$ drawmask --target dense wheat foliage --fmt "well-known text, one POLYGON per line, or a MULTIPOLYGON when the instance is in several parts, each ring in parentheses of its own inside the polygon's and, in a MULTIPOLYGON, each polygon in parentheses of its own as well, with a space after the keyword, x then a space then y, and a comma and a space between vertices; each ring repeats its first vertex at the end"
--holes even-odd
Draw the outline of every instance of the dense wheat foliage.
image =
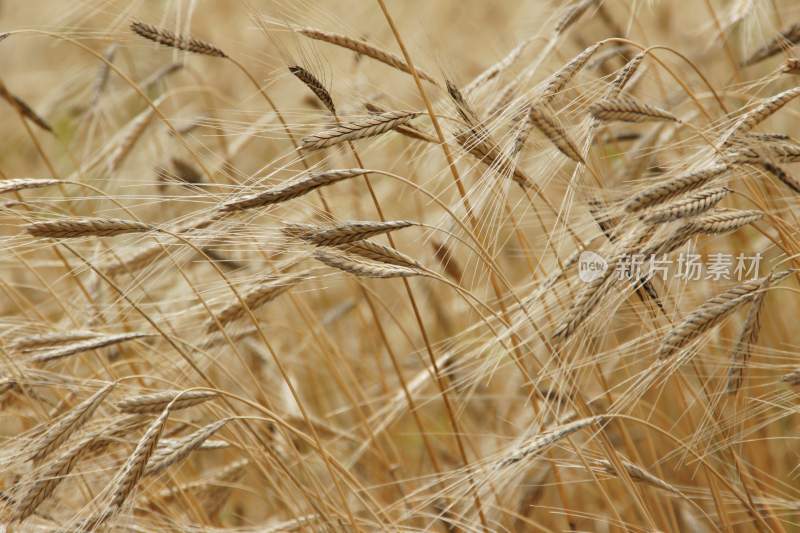
POLYGON ((239 531, 413 531, 800 532, 798 274, 800 267, 800 58, 800 5, 794 0, 0 0, 0 528, 4 531, 239 531))

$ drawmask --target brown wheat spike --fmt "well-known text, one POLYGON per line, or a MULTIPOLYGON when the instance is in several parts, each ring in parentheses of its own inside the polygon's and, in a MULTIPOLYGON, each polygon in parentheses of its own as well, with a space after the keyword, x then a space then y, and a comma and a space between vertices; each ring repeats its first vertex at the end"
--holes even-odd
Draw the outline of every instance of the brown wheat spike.
POLYGON ((700 170, 679 175, 674 178, 650 187, 634 195, 625 204, 624 209, 629 212, 636 212, 698 188, 727 173, 731 168, 726 164, 717 164, 700 170))
POLYGON ((554 97, 561 92, 564 88, 587 63, 602 45, 601 43, 595 43, 584 50, 565 65, 547 78, 540 94, 540 99, 544 102, 548 102, 554 97))
POLYGON ((320 248, 314 251, 314 258, 330 267, 350 273, 358 277, 375 278, 387 278, 419 276, 425 274, 422 270, 390 264, 370 262, 361 260, 356 257, 339 252, 334 252, 324 248, 320 248))
POLYGON ((757 340, 760 329, 760 317, 766 295, 771 279, 767 277, 751 303, 748 314, 734 349, 731 355, 731 365, 728 370, 727 385, 726 389, 729 394, 735 394, 740 388, 744 380, 744 373, 751 354, 751 347, 757 340))
POLYGON ((130 24, 130 29, 139 36, 151 41, 170 47, 189 52, 204 55, 223 58, 227 57, 223 51, 209 43, 193 38, 175 34, 167 30, 163 29, 137 21, 135 21, 130 24))
MULTIPOLYGON (((395 54, 382 50, 364 41, 353 39, 343 35, 327 32, 312 28, 302 28, 297 30, 301 34, 312 39, 317 40, 345 48, 376 60, 405 73, 412 74, 411 70, 404 60, 395 54)), ((438 85, 436 81, 432 76, 416 67, 415 69, 418 76, 422 79, 428 81, 433 84, 438 85)))
POLYGON ((187 391, 164 391, 150 394, 135 396, 118 401, 116 405, 122 412, 134 414, 149 414, 161 412, 166 406, 171 404, 171 409, 176 410, 183 409, 200 404, 217 397, 218 393, 214 391, 204 390, 191 390, 187 391))
POLYGON ((331 129, 306 136, 301 141, 302 148, 309 150, 315 150, 331 146, 348 141, 378 136, 408 122, 421 113, 409 111, 389 111, 384 113, 370 115, 362 119, 338 124, 331 129))
POLYGON ((720 209, 708 213, 702 216, 692 219, 688 224, 692 232, 697 233, 718 235, 732 232, 740 228, 758 221, 763 218, 764 213, 757 210, 744 210, 720 209))
POLYGON ((731 192, 731 188, 723 187, 702 190, 671 202, 651 209, 642 215, 642 219, 645 223, 652 224, 665 223, 700 214, 705 212, 717 205, 721 200, 731 192))
POLYGON ((305 224, 295 224, 289 223, 284 226, 283 231, 286 235, 320 246, 335 246, 358 241, 382 234, 416 225, 414 222, 405 220, 392 220, 379 222, 367 221, 347 221, 331 226, 317 226, 305 224))
POLYGON ((468 126, 475 127, 479 125, 480 121, 477 116, 460 91, 450 80, 446 80, 446 86, 448 94, 455 105, 457 112, 468 126))
POLYGON ((599 415, 577 420, 560 426, 537 437, 515 450, 509 455, 498 461, 497 466, 498 470, 520 462, 524 459, 538 454, 554 443, 573 434, 578 431, 604 421, 606 417, 602 415, 599 415))
POLYGON ((782 381, 791 385, 800 385, 800 367, 784 375, 781 379, 782 381))
POLYGON ((204 180, 202 175, 199 170, 185 160, 175 157, 171 158, 171 164, 175 171, 175 176, 181 181, 185 183, 192 184, 202 183, 204 180))
POLYGON ((556 23, 553 32, 556 35, 560 34, 571 26, 593 5, 597 4, 597 0, 578 0, 567 7, 564 14, 561 17, 556 23))
POLYGON ((291 180, 261 192, 255 193, 231 200, 222 204, 221 211, 235 211, 279 203, 301 196, 318 188, 350 178, 366 174, 370 171, 363 169, 353 168, 351 169, 344 169, 314 172, 300 176, 298 179, 291 180))
POLYGON ((4 99, 7 103, 17 110, 20 114, 35 124, 40 128, 48 132, 52 133, 53 131, 51 126, 25 102, 17 96, 11 93, 2 81, 0 79, 0 98, 4 99))
POLYGON ((532 106, 529 112, 529 116, 532 123, 538 129, 566 156, 576 162, 582 162, 583 160, 577 147, 562 126, 558 123, 553 115, 541 107, 537 106, 532 106))
POLYGON ((800 87, 794 87, 767 99, 753 109, 747 112, 740 117, 733 126, 722 138, 722 146, 728 146, 736 136, 740 136, 751 131, 755 127, 775 113, 800 94, 800 87))
POLYGON ((777 283, 791 274, 791 270, 775 273, 764 278, 745 282, 711 298, 690 314, 679 324, 668 333, 662 342, 658 352, 658 359, 666 359, 684 347, 703 333, 717 324, 742 304, 751 300, 762 287, 767 287, 773 283, 777 283))
POLYGON ((156 420, 152 422, 138 442, 136 447, 114 479, 111 483, 110 496, 103 510, 88 519, 84 524, 84 530, 93 531, 121 511, 123 505, 129 496, 135 489, 138 483, 143 476, 148 462, 156 448, 157 444, 170 413, 170 406, 167 406, 156 420))
POLYGON ((61 183, 61 180, 55 179, 17 178, 19 179, 0 180, 0 193, 13 192, 29 189, 45 187, 61 183))
POLYGON ((8 345, 9 350, 16 352, 24 352, 33 350, 39 348, 58 345, 66 342, 79 341, 101 336, 102 334, 95 331, 86 331, 77 330, 73 331, 69 331, 49 333, 43 333, 35 335, 30 335, 11 341, 8 345))
MULTIPOLYGON (((676 488, 663 480, 645 470, 645 469, 626 460, 622 460, 622 464, 630 477, 633 481, 644 483, 676 495, 682 496, 681 492, 676 488)), ((616 468, 607 460, 598 460, 597 463, 610 475, 617 476, 616 468)))
POLYGON ((39 362, 51 361, 87 351, 105 347, 136 339, 153 336, 151 334, 137 333, 126 333, 122 334, 108 335, 90 338, 84 341, 63 346, 38 353, 31 358, 32 361, 39 362))
POLYGON ((90 448, 92 444, 98 437, 100 433, 96 432, 83 437, 41 468, 35 471, 32 480, 25 482, 23 491, 16 500, 16 504, 9 520, 10 522, 21 521, 35 512, 39 505, 51 495, 60 483, 70 472, 82 454, 90 448))
POLYGON ((147 231, 153 228, 150 225, 136 221, 116 219, 94 218, 83 218, 77 217, 57 220, 32 223, 25 226, 26 231, 34 237, 53 238, 73 238, 89 236, 112 236, 122 234, 147 231))
POLYGON ((647 53, 643 51, 632 58, 618 73, 607 90, 605 95, 605 99, 614 99, 619 97, 626 84, 627 84, 640 67, 647 53))
POLYGON ((518 185, 524 189, 535 189, 536 187, 533 181, 511 160, 489 139, 479 137, 471 130, 460 130, 454 133, 455 138, 466 151, 479 160, 485 165, 489 167, 496 167, 500 169, 512 169, 511 177, 518 185))
POLYGON ((782 32, 763 46, 755 51, 750 57, 741 63, 742 66, 750 66, 776 55, 800 42, 800 23, 795 23, 787 29, 782 32))
POLYGON ((434 256, 442 267, 447 275, 452 279, 458 283, 461 283, 463 275, 462 271, 454 257, 449 247, 443 242, 436 240, 432 240, 431 245, 433 249, 434 256))
MULTIPOLYGON (((410 138, 423 141, 430 143, 438 143, 438 139, 422 131, 416 127, 410 124, 397 126, 394 130, 395 132, 410 138)), ((377 114, 386 112, 387 110, 376 104, 370 102, 366 102, 365 107, 370 113, 377 114)))
POLYGON ((377 262, 410 268, 422 268, 419 262, 393 248, 386 246, 367 240, 358 241, 338 246, 338 248, 350 255, 353 255, 377 262))
POLYGON ((329 92, 318 78, 305 68, 297 65, 288 66, 290 72, 307 86, 325 107, 329 110, 332 115, 336 116, 336 109, 332 98, 329 92))
POLYGON ((158 474, 169 467, 182 461, 188 457, 193 451, 197 449, 210 437, 214 434, 226 424, 228 420, 220 420, 204 427, 183 438, 165 445, 163 441, 159 447, 155 450, 147 464, 144 474, 146 476, 158 474))
POLYGON ((111 383, 102 388, 93 395, 76 406, 68 413, 57 420, 53 421, 47 430, 33 444, 29 456, 29 460, 37 462, 45 458, 62 444, 88 420, 114 387, 116 383, 111 383))
POLYGON ((241 295, 246 307, 237 298, 215 315, 217 320, 210 320, 206 330, 210 333, 217 329, 217 321, 224 325, 245 316, 247 308, 254 310, 273 300, 309 276, 309 271, 300 271, 280 278, 270 277, 261 282, 256 284, 241 295))
POLYGON ((589 111, 594 118, 598 120, 607 122, 616 121, 635 123, 658 121, 679 121, 676 117, 670 113, 654 106, 640 102, 628 96, 619 96, 619 97, 601 100, 594 103, 590 106, 589 111))
POLYGON ((800 194, 800 182, 799 182, 780 167, 767 161, 759 161, 758 164, 775 177, 795 193, 800 194))
POLYGON ((789 74, 796 74, 800 73, 800 58, 788 58, 784 64, 782 68, 782 72, 789 74))

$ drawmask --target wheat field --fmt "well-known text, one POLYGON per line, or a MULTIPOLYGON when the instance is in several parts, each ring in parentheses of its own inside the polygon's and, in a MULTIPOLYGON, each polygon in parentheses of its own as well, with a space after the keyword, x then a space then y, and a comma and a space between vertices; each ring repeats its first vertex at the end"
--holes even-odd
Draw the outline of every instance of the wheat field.
POLYGON ((585 532, 800 532, 798 283, 800 263, 800 128, 800 7, 795 0, 204 0, 0 0, 0 449, 0 531, 265 532, 292 531, 585 532))

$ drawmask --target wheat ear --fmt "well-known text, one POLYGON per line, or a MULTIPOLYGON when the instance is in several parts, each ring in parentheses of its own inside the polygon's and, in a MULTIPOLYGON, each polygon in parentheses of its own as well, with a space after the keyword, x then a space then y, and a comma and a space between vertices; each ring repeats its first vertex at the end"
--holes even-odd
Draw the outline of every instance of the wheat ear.
POLYGON ((220 420, 204 427, 181 439, 165 444, 163 438, 160 446, 153 453, 148 462, 144 474, 146 476, 158 474, 171 466, 180 462, 187 458, 191 453, 203 445, 203 443, 226 424, 229 420, 220 420))
POLYGON ((73 238, 89 236, 111 236, 128 233, 148 231, 153 228, 149 225, 141 222, 128 220, 97 218, 85 218, 77 217, 58 220, 37 222, 24 226, 27 232, 34 237, 53 238, 73 238))
POLYGON ((529 119, 533 125, 547 137, 565 156, 574 161, 581 163, 583 159, 577 147, 569 136, 564 128, 558 123, 553 115, 539 106, 532 106, 529 112, 529 119))
POLYGON ((98 337, 88 339, 84 341, 52 349, 38 353, 30 359, 35 362, 43 362, 50 361, 91 350, 97 349, 127 341, 152 336, 151 334, 137 333, 125 333, 123 334, 109 335, 98 337))
POLYGON ((362 240, 338 246, 338 248, 350 255, 354 255, 366 259, 382 263, 415 269, 420 269, 423 267, 417 261, 393 248, 372 242, 368 240, 362 240))
POLYGON ((642 219, 645 223, 652 224, 658 224, 673 221, 703 213, 709 210, 715 206, 726 196, 732 191, 726 186, 698 191, 685 197, 652 209, 646 212, 642 215, 642 219))
POLYGON ((62 444, 73 434, 85 424, 114 387, 116 383, 111 383, 102 388, 93 395, 76 406, 67 414, 52 423, 48 429, 37 440, 32 446, 29 456, 29 460, 37 462, 45 458, 62 444))
POLYGON ((547 78, 540 93, 540 99, 544 102, 548 102, 563 90, 566 86, 587 63, 597 51, 601 47, 601 43, 595 43, 584 50, 558 70, 547 78))
POLYGON ((734 125, 722 138, 722 146, 728 146, 736 136, 742 135, 750 131, 759 124, 781 109, 800 94, 800 87, 794 87, 778 94, 764 101, 753 109, 741 116, 734 125))
POLYGON ((763 218, 764 213, 757 210, 744 210, 720 209, 708 213, 693 219, 688 224, 689 230, 693 233, 711 234, 718 235, 729 233, 747 225, 751 224, 763 218))
POLYGON ((190 390, 188 391, 164 391, 150 394, 135 396, 121 400, 116 403, 117 408, 126 413, 139 414, 158 413, 165 409, 166 405, 171 405, 171 409, 176 410, 183 409, 203 403, 217 397, 218 393, 214 391, 202 390, 190 390))
POLYGON ((131 23, 130 29, 139 36, 151 41, 173 48, 192 53, 223 58, 228 57, 222 50, 209 43, 193 38, 175 34, 167 30, 163 29, 147 24, 136 21, 131 23))
POLYGON ((358 241, 404 228, 416 225, 414 222, 405 220, 375 222, 371 221, 349 221, 337 224, 331 227, 324 227, 306 224, 287 223, 282 230, 286 235, 320 246, 334 246, 358 241))
MULTIPOLYGON (((392 53, 378 48, 364 41, 358 40, 342 35, 311 28, 303 28, 296 30, 301 34, 312 39, 324 42, 345 48, 376 60, 400 71, 411 74, 411 70, 404 60, 392 53)), ((432 76, 418 68, 415 68, 417 75, 421 78, 437 86, 437 83, 432 76)))
POLYGON ((571 26, 592 6, 597 4, 599 0, 577 0, 568 6, 563 14, 556 22, 553 32, 556 36, 566 31, 571 26))
POLYGON ((800 23, 795 23, 763 46, 755 51, 750 57, 741 63, 742 66, 749 66, 753 65, 780 53, 785 50, 800 42, 800 23))
POLYGON ((36 188, 40 188, 62 183, 62 180, 55 179, 17 178, 19 179, 0 180, 0 193, 13 192, 36 188))
POLYGON ((730 394, 736 393, 742 385, 744 378, 744 373, 751 354, 751 347, 757 340, 760 329, 760 317, 766 295, 771 279, 767 276, 753 299, 745 322, 731 356, 731 365, 728 371, 726 391, 730 394))
POLYGON ((328 249, 320 248, 314 251, 314 258, 330 267, 350 273, 358 277, 375 278, 383 278, 410 277, 424 274, 423 270, 384 263, 379 263, 364 261, 344 253, 329 251, 328 249))
POLYGON ((757 292, 764 287, 767 280, 769 284, 778 282, 790 275, 792 271, 782 271, 761 279, 749 281, 734 287, 710 299, 690 314, 679 324, 672 329, 663 340, 658 351, 658 358, 663 360, 669 357, 684 347, 703 333, 717 324, 742 304, 753 299, 757 292))
POLYGON ((308 150, 315 150, 332 146, 344 142, 377 136, 392 130, 398 126, 405 124, 421 113, 411 111, 390 111, 383 113, 370 115, 362 119, 338 124, 331 129, 309 135, 300 140, 302 148, 308 150))
POLYGON ((591 105, 589 109, 590 114, 597 120, 608 122, 615 121, 638 123, 656 121, 679 121, 676 117, 670 113, 655 106, 643 103, 629 96, 620 96, 613 98, 600 100, 591 105))
POLYGON ((580 430, 604 421, 606 417, 600 415, 577 420, 560 426, 537 437, 522 446, 504 458, 497 462, 497 468, 504 468, 520 462, 526 458, 538 454, 551 445, 560 440, 567 437, 580 430))
POLYGON ((293 65, 288 67, 291 73, 308 87, 322 104, 329 110, 332 115, 336 116, 336 109, 332 97, 321 81, 308 70, 298 65, 293 65))
POLYGON ((624 207, 627 212, 635 212, 652 206, 698 188, 727 173, 730 168, 728 164, 716 164, 704 169, 680 175, 676 177, 648 188, 634 195, 626 202, 624 207))
POLYGON ((51 126, 25 102, 17 96, 11 93, 2 81, 0 79, 0 98, 4 99, 7 103, 17 110, 20 114, 35 124, 40 128, 48 132, 52 133, 53 131, 51 126))

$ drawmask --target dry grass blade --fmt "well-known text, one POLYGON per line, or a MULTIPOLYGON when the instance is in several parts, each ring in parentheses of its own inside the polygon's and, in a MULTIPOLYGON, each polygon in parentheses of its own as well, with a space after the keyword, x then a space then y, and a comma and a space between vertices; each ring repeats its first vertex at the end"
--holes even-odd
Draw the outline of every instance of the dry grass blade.
POLYGON ((671 356, 708 330, 720 322, 742 304, 753 299, 758 291, 772 283, 777 283, 791 274, 791 271, 782 271, 761 279, 749 281, 736 286, 710 299, 690 314, 666 335, 658 351, 658 359, 665 359, 671 356))
POLYGON ((0 79, 0 98, 4 99, 7 103, 17 110, 19 113, 42 129, 51 133, 53 132, 52 127, 23 100, 10 92, 3 82, 0 79))
POLYGON ((534 126, 540 131, 566 156, 572 160, 579 163, 584 160, 581 156, 577 147, 564 129, 556 120, 554 116, 541 107, 537 106, 532 106, 529 112, 529 118, 534 126))
POLYGON ((144 474, 146 476, 158 474, 169 467, 182 461, 188 457, 191 453, 200 447, 214 434, 226 424, 229 420, 221 420, 206 426, 179 440, 165 444, 162 439, 161 445, 155 450, 147 464, 144 474))
POLYGON ((122 412, 134 414, 147 414, 158 413, 165 409, 166 406, 171 404, 171 410, 179 410, 200 404, 217 397, 218 393, 214 391, 202 390, 190 390, 188 391, 165 391, 149 394, 135 396, 118 401, 116 405, 122 412))
POLYGON ((340 249, 348 254, 353 255, 377 262, 415 269, 421 269, 422 267, 417 261, 393 248, 379 244, 366 240, 359 241, 339 246, 340 249))
POLYGON ((221 211, 235 211, 279 203, 304 195, 320 187, 326 186, 346 179, 367 174, 369 170, 353 168, 316 172, 312 172, 297 179, 292 180, 258 193, 248 195, 225 202, 221 207, 221 211))
POLYGON ((29 189, 45 187, 61 183, 63 181, 56 179, 17 178, 19 179, 0 180, 0 193, 13 192, 29 189))
POLYGON ((40 461, 52 453, 84 424, 85 424, 116 384, 112 383, 102 388, 93 395, 76 406, 68 413, 52 423, 48 429, 33 444, 28 459, 36 462, 40 461))
POLYGON ((283 234, 320 246, 335 246, 363 240, 371 237, 416 225, 413 221, 402 220, 376 222, 372 221, 350 221, 339 223, 333 226, 318 226, 306 224, 288 223, 282 228, 283 234))
POLYGON ((364 261, 344 253, 330 251, 326 249, 321 248, 314 251, 314 258, 330 267, 350 273, 358 277, 375 278, 385 278, 408 277, 424 275, 423 271, 418 269, 383 263, 377 263, 364 261))
POLYGON ((392 130, 401 125, 405 124, 420 114, 418 112, 406 111, 389 111, 384 113, 371 115, 359 120, 340 123, 331 129, 306 136, 301 141, 302 148, 308 150, 315 150, 332 146, 343 142, 377 136, 392 130))
POLYGON ((142 222, 118 219, 94 218, 84 218, 76 217, 50 221, 35 222, 24 226, 26 231, 34 237, 49 238, 73 238, 91 236, 112 236, 121 234, 143 232, 151 230, 151 226, 142 222))
POLYGON ((246 309, 237 298, 230 304, 221 310, 216 316, 216 320, 211 320, 207 327, 207 332, 212 332, 218 328, 217 321, 224 325, 245 316, 248 307, 252 311, 273 300, 300 282, 309 277, 309 271, 302 271, 278 278, 271 277, 247 290, 242 296, 246 309))
POLYGON ((34 513, 41 503, 49 497, 61 482, 70 472, 82 454, 90 449, 92 444, 98 437, 99 433, 93 433, 77 441, 71 446, 34 473, 34 479, 25 482, 24 490, 16 500, 16 504, 9 520, 11 522, 21 521, 34 513))
POLYGON ((564 88, 587 63, 602 45, 599 42, 588 47, 565 65, 550 76, 546 81, 541 93, 540 99, 544 102, 548 102, 554 97, 561 92, 564 88))
MULTIPOLYGON (((324 31, 312 28, 302 28, 297 30, 301 34, 312 39, 325 42, 348 49, 362 55, 369 57, 396 69, 406 73, 411 74, 411 70, 404 60, 396 55, 378 48, 364 41, 353 39, 344 35, 324 31)), ((417 67, 415 70, 420 78, 436 85, 437 83, 433 77, 417 67)))
POLYGON ((636 194, 625 203, 625 210, 629 212, 635 212, 665 201, 700 187, 725 174, 731 169, 728 164, 717 164, 700 170, 680 175, 676 177, 648 188, 636 194))
POLYGON ((796 23, 791 26, 782 32, 763 46, 755 51, 749 58, 742 62, 742 66, 750 66, 776 55, 800 42, 800 23, 796 23))
POLYGON ((729 394, 735 394, 743 384, 745 370, 751 354, 751 347, 757 340, 760 329, 760 316, 771 278, 767 277, 750 305, 748 314, 731 356, 731 365, 728 372, 727 385, 726 389, 729 394))
POLYGON ((289 71, 309 88, 323 105, 329 110, 332 115, 336 116, 336 109, 332 98, 329 92, 318 78, 306 69, 297 65, 289 66, 289 71))
POLYGON ((726 187, 720 187, 703 190, 689 195, 685 197, 652 209, 642 215, 642 219, 645 223, 652 224, 656 224, 669 222, 696 215, 706 212, 715 206, 732 191, 726 187))
POLYGON ((105 347, 136 339, 153 336, 149 334, 139 333, 126 333, 122 334, 108 335, 88 339, 88 340, 52 349, 38 353, 30 359, 35 362, 42 362, 51 361, 87 351, 105 347))
POLYGON ((589 109, 590 114, 597 120, 609 122, 616 121, 635 123, 658 121, 679 121, 676 117, 670 113, 655 106, 643 103, 628 96, 619 96, 619 97, 600 100, 592 104, 589 109))
POLYGON ((131 23, 130 29, 139 36, 151 41, 173 48, 193 53, 223 58, 227 57, 223 51, 213 45, 203 41, 193 38, 175 34, 167 30, 140 22, 135 21, 131 23))
POLYGON ((496 463, 498 468, 504 468, 520 462, 526 458, 536 455, 543 451, 548 447, 558 441, 569 436, 578 431, 604 421, 606 417, 600 415, 577 420, 560 426, 537 437, 530 441, 496 463))

